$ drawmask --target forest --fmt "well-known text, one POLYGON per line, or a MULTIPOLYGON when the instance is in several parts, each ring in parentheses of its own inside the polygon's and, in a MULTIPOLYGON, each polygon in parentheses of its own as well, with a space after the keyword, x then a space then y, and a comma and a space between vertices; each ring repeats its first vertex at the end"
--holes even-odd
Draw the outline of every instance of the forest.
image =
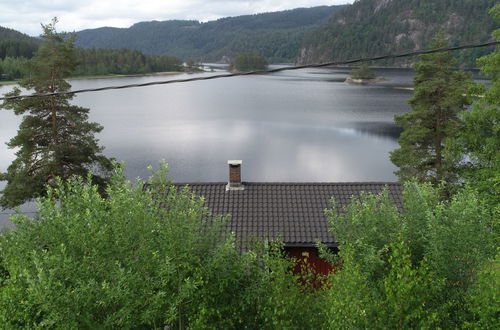
MULTIPOLYGON (((76 70, 73 73, 75 77, 94 76, 98 75, 129 74, 143 74, 159 72, 181 72, 185 70, 181 60, 173 56, 149 55, 145 55, 138 51, 127 49, 83 49, 79 48, 75 50, 78 63, 76 70)), ((28 77, 31 71, 28 57, 12 57, 8 56, 0 60, 0 80, 14 80, 28 77)))
POLYGON ((294 61, 299 48, 307 34, 314 27, 326 21, 332 14, 344 6, 322 6, 310 8, 302 8, 278 12, 222 18, 218 20, 201 23, 197 21, 184 21, 180 20, 141 22, 125 29, 117 28, 103 28, 78 31, 75 44, 79 47, 114 48, 125 48, 136 49, 147 54, 168 54, 185 59, 191 58, 197 61, 220 61, 223 56, 233 57, 240 53, 257 53, 265 57, 270 63, 285 62, 289 63, 294 61))
MULTIPOLYGON (((146 55, 137 50, 125 49, 101 49, 91 48, 87 49, 79 48, 75 48, 75 54, 78 64, 76 70, 72 73, 76 76, 88 76, 118 74, 143 74, 157 72, 180 72, 184 70, 183 64, 181 59, 172 56, 162 55, 146 55)), ((25 78, 29 76, 31 69, 30 61, 33 57, 40 46, 41 40, 26 35, 11 29, 0 27, 0 80, 15 80, 25 78)), ((68 38, 73 38, 73 34, 63 34, 68 38)))
MULTIPOLYGON (((87 52, 79 51, 85 68, 80 70, 83 74, 134 73, 148 73, 150 69, 173 59, 147 58, 152 55, 165 55, 177 57, 184 61, 191 59, 197 62, 217 62, 227 58, 232 59, 241 53, 251 53, 263 56, 268 63, 307 63, 333 61, 411 51, 428 47, 431 38, 441 29, 445 32, 451 46, 487 41, 491 33, 498 25, 487 13, 496 0, 445 0, 429 1, 413 0, 395 1, 361 0, 351 5, 302 8, 278 12, 225 18, 204 23, 181 20, 139 22, 128 28, 113 28, 107 27, 76 32, 75 46, 91 50, 87 52), (108 65, 111 57, 123 64, 126 68, 103 68, 108 65), (98 53, 103 56, 100 63, 87 61, 98 53), (123 51, 123 56, 112 55, 111 49, 123 51), (142 54, 136 53, 123 49, 134 49, 142 54), (131 70, 131 65, 138 66, 131 70)), ((21 57, 31 58, 40 41, 13 30, 0 27, 0 59, 21 57)), ((461 67, 477 67, 474 59, 488 53, 491 49, 479 48, 456 53, 461 67)), ((22 66, 10 60, 4 64, 3 73, 13 78, 23 77, 22 66)), ((377 61, 376 66, 412 66, 412 59, 377 61)), ((169 65, 157 68, 161 71, 172 71, 169 65)))
MULTIPOLYGON (((481 42, 492 39, 489 34, 500 25, 488 15, 488 10, 496 4, 497 0, 437 0, 433 1, 417 0, 386 1, 374 0, 361 0, 333 14, 329 21, 310 33, 301 48, 301 55, 298 59, 298 63, 313 63, 383 55, 390 53, 400 53, 428 47, 431 39, 440 30, 444 31, 452 46, 464 44, 481 42)), ((488 53, 491 49, 466 50, 456 54, 462 67, 476 67, 475 59, 488 53)), ((379 61, 373 64, 379 66, 411 66, 413 59, 379 61)))
POLYGON ((34 54, 38 48, 40 41, 36 39, 24 34, 14 30, 6 28, 0 26, 0 59, 4 59, 6 57, 20 57, 31 58, 34 54))
POLYGON ((160 55, 145 55, 137 50, 123 49, 87 49, 77 48, 75 52, 78 63, 77 69, 75 71, 75 75, 79 76, 94 75, 123 74, 142 74, 156 72, 180 72, 184 70, 182 61, 178 58, 172 56, 160 55))
MULTIPOLYGON (((77 35, 76 44, 81 47, 126 48, 137 49, 147 54, 168 54, 183 58, 191 58, 203 62, 219 61, 224 57, 233 58, 240 53, 256 53, 264 56, 269 63, 310 63, 366 57, 426 48, 434 35, 440 30, 444 30, 452 46, 489 40, 491 32, 499 25, 488 15, 488 9, 495 4, 496 0, 438 0, 434 1, 412 0, 384 1, 378 0, 360 0, 351 5, 341 6, 305 8, 281 12, 225 18, 204 23, 193 21, 155 21, 138 23, 126 29, 104 28, 80 31, 77 35)), ((476 67, 475 58, 487 54, 491 49, 476 49, 456 53, 462 67, 476 67)), ((411 66, 412 59, 376 62, 377 66, 411 66)))

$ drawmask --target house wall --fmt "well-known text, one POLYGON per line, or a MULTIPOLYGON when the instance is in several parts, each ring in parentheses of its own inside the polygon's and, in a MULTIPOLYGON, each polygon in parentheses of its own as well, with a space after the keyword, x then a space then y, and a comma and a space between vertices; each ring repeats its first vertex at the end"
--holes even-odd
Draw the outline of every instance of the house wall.
POLYGON ((334 267, 330 263, 325 260, 320 258, 319 255, 318 249, 314 247, 284 247, 290 257, 300 261, 294 271, 299 273, 301 265, 305 264, 313 269, 317 275, 326 275, 334 271, 334 267))

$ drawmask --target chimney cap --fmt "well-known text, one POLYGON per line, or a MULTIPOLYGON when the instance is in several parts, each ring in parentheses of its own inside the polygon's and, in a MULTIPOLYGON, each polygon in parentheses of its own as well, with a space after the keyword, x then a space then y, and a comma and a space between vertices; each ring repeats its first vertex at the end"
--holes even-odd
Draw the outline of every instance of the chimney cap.
POLYGON ((242 160, 228 160, 228 164, 234 166, 238 165, 242 165, 242 160))

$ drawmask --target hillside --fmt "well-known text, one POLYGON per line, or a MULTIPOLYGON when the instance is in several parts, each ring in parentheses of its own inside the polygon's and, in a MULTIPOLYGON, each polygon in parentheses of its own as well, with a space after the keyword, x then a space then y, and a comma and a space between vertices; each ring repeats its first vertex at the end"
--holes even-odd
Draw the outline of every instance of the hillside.
MULTIPOLYGON (((155 72, 176 71, 183 71, 182 61, 176 57, 160 55, 146 55, 136 50, 124 49, 88 49, 76 48, 75 53, 76 59, 79 64, 73 74, 79 76, 121 74, 143 74, 155 72)), ((30 71, 29 60, 33 57, 41 43, 40 39, 34 38, 12 29, 0 27, 0 81, 5 80, 15 80, 29 77, 31 73, 30 71)))
POLYGON ((29 36, 18 31, 0 26, 0 59, 4 59, 6 57, 24 57, 28 58, 32 57, 34 53, 38 47, 39 41, 35 38, 29 36))
MULTIPOLYGON (((490 40, 492 31, 498 26, 488 14, 488 10, 499 0, 360 0, 351 5, 344 8, 336 13, 324 24, 309 35, 301 48, 298 60, 300 64, 337 60, 341 60, 415 50, 425 48, 437 31, 444 30, 449 39, 451 45, 456 45, 490 40)), ((463 66, 475 66, 474 59, 491 51, 491 49, 484 49, 479 49, 463 51, 457 54, 463 66)), ((416 59, 408 58, 395 63, 394 61, 378 62, 375 65, 409 65, 416 59)))
POLYGON ((76 46, 87 48, 127 48, 139 50, 148 54, 166 54, 186 59, 190 58, 205 61, 218 61, 224 56, 232 57, 240 53, 259 53, 265 57, 271 62, 294 61, 303 42, 305 37, 318 25, 327 21, 333 13, 345 6, 320 6, 311 8, 302 8, 277 12, 224 18, 204 23, 180 20, 143 22, 135 24, 129 28, 113 28, 107 27, 77 32, 76 46))

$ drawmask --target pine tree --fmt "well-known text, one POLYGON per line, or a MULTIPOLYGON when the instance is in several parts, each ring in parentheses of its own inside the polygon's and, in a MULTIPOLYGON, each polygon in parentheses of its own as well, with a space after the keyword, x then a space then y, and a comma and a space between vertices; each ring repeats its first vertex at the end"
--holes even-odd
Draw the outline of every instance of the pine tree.
MULTIPOLYGON (((6 100, 3 104, 3 108, 13 110, 16 115, 24 115, 16 136, 7 143, 8 147, 17 149, 16 158, 8 168, 6 173, 0 173, 0 180, 8 182, 0 198, 0 205, 4 208, 16 206, 45 194, 46 186, 54 184, 56 177, 67 179, 73 175, 86 176, 90 170, 94 171, 93 181, 103 187, 106 182, 112 166, 110 160, 101 154, 103 148, 99 146, 94 134, 104 129, 99 124, 87 122, 89 109, 71 105, 72 94, 45 97, 26 98, 6 100)), ((73 35, 62 36, 55 31, 56 18, 49 24, 43 26, 43 41, 31 64, 31 77, 20 82, 21 87, 39 93, 69 92, 71 85, 63 79, 69 76, 75 69, 77 64, 73 50, 73 35)), ((6 96, 14 96, 22 93, 18 87, 6 96)))
MULTIPOLYGON (((459 112, 463 111, 471 102, 468 92, 472 84, 470 74, 454 70, 458 63, 448 51, 420 56, 420 60, 414 67, 416 74, 414 81, 415 88, 413 97, 409 102, 413 111, 395 117, 396 123, 404 128, 399 140, 400 148, 391 152, 391 161, 400 168, 396 173, 402 181, 410 179, 416 179, 421 182, 430 182, 436 185, 444 181, 448 186, 458 181, 457 168, 459 160, 449 154, 446 141, 457 136, 460 126, 459 112)), ((443 33, 439 33, 433 40, 431 44, 432 48, 439 48, 448 46, 443 33)))
POLYGON ((360 67, 351 71, 350 74, 351 78, 356 79, 372 79, 376 78, 376 76, 370 69, 368 65, 369 64, 363 63, 360 67))

